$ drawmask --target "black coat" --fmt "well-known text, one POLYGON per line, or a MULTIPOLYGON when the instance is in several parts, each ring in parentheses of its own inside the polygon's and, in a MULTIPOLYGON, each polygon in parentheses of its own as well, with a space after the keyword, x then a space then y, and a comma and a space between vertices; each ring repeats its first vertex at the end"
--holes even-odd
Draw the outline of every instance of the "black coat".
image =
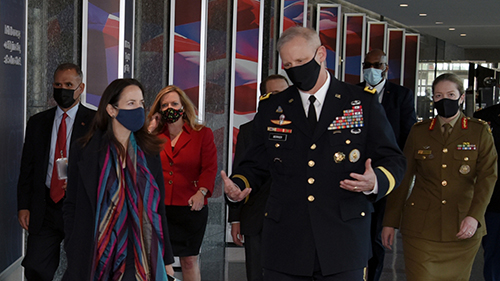
MULTIPOLYGON (((500 104, 498 105, 494 105, 481 110, 474 113, 474 117, 487 121, 490 125, 492 132, 495 144, 497 151, 500 151, 500 104)), ((497 180, 496 182, 494 191, 489 204, 487 208, 487 211, 495 212, 500 213, 500 180, 497 180)), ((498 166, 500 166, 500 156, 498 159, 498 166)))
MULTIPOLYGON (((271 183, 270 177, 265 183, 249 196, 247 200, 235 205, 230 205, 228 217, 228 222, 240 221, 240 232, 244 235, 256 235, 261 233, 264 219, 265 207, 269 194, 271 183)), ((243 160, 245 153, 251 142, 253 135, 253 120, 240 126, 240 129, 238 134, 233 165, 236 169, 243 160)))
MULTIPOLYGON (((71 156, 68 171, 68 176, 67 197, 63 206, 63 212, 65 236, 64 245, 66 251, 68 266, 65 274, 63 280, 69 280, 73 281, 78 280, 86 281, 90 279, 91 267, 93 256, 95 223, 97 199, 97 191, 99 179, 104 161, 108 140, 103 137, 101 132, 96 132, 93 137, 86 146, 82 148, 80 143, 76 146, 72 146, 71 156)), ((162 218, 162 223, 164 239, 164 260, 165 264, 169 264, 173 263, 173 256, 168 233, 168 228, 165 214, 164 195, 164 185, 160 155, 150 156, 146 154, 146 159, 148 167, 157 182, 160 192, 159 212, 162 218)))
MULTIPOLYGON (((30 210, 29 233, 38 233, 41 229, 44 218, 46 203, 46 195, 47 187, 45 183, 46 179, 49 160, 52 128, 56 111, 56 107, 47 110, 34 115, 29 120, 27 124, 25 138, 22 155, 20 173, 18 184, 18 210, 26 209, 30 210)), ((77 114, 76 114, 71 137, 71 145, 85 134, 96 112, 80 104, 77 114)))
MULTIPOLYGON (((417 122, 415 110, 415 105, 413 91, 405 87, 398 85, 387 80, 382 98, 382 104, 388 120, 392 127, 398 144, 401 150, 403 149, 412 126, 417 122)), ((358 84, 360 86, 365 87, 365 82, 358 84)))
POLYGON ((406 161, 397 144, 382 107, 373 95, 364 92, 358 86, 345 84, 332 77, 315 132, 311 131, 298 90, 293 86, 278 95, 274 95, 260 103, 258 112, 254 120, 254 138, 242 164, 234 172, 231 179, 241 188, 250 187, 257 189, 271 174, 272 182, 270 196, 267 202, 262 236, 264 268, 294 275, 312 276, 316 252, 323 275, 365 268, 370 256, 370 229, 372 202, 381 199, 400 183, 405 171, 406 161), (349 174, 353 172, 361 174, 365 173, 365 161, 371 157, 378 184, 378 194, 372 196, 340 189, 340 181, 350 178, 349 174), (338 129, 329 126, 337 118, 347 114, 357 105, 362 106, 364 122, 361 128, 338 129), (280 115, 285 115, 284 123, 279 125, 280 115))

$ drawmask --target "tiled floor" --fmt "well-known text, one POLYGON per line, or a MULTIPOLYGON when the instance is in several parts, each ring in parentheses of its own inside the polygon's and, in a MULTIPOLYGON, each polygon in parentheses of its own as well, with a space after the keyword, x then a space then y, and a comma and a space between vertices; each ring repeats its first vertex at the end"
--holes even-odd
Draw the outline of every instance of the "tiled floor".
MULTIPOLYGON (((387 251, 386 254, 384 264, 384 269, 380 281, 406 281, 404 270, 404 261, 403 257, 401 236, 398 235, 393 247, 393 251, 387 251)), ((246 281, 244 259, 244 249, 240 247, 226 247, 226 277, 223 281, 246 281)), ((482 249, 480 249, 474 263, 470 281, 483 281, 484 279, 482 276, 483 254, 482 249)))
MULTIPOLYGON (((244 248, 235 246, 224 246, 224 244, 213 242, 204 242, 203 249, 200 258, 200 262, 203 281, 246 281, 244 248)), ((384 264, 384 269, 380 281, 406 281, 404 270, 404 264, 401 237, 398 235, 393 247, 393 251, 387 251, 384 264)), ((471 276, 470 281, 483 281, 482 273, 483 259, 483 252, 481 248, 476 257, 471 276)), ((0 276, 0 281, 21 281, 21 272, 20 268, 8 276, 0 276)), ((179 267, 174 276, 182 280, 182 274, 179 267)), ((58 274, 54 280, 60 280, 60 274, 58 274)))

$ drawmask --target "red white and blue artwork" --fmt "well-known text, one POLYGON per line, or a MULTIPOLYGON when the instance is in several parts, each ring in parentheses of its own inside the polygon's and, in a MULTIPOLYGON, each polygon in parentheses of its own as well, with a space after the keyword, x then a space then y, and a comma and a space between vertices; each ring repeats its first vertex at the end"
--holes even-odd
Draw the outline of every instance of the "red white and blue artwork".
POLYGON ((388 63, 389 65, 388 80, 398 85, 402 85, 402 62, 404 50, 404 29, 389 29, 388 42, 388 63))
POLYGON ((365 30, 365 14, 345 14, 344 27, 344 76, 343 80, 348 83, 355 84, 361 82, 361 73, 362 69, 361 65, 362 61, 362 57, 364 57, 365 50, 364 46, 365 30))
POLYGON ((194 104, 198 106, 199 96, 200 54, 201 13, 202 9, 201 0, 183 0, 175 2, 175 23, 174 48, 174 57, 172 73, 173 73, 173 84, 181 88, 189 97, 194 104))
POLYGON ((119 29, 120 21, 119 6, 121 2, 117 0, 107 1, 89 0, 88 5, 87 34, 86 81, 89 81, 86 88, 86 102, 93 105, 97 106, 103 91, 110 82, 118 78, 119 29))
POLYGON ((338 61, 339 54, 338 56, 340 27, 339 17, 341 8, 340 5, 330 5, 318 4, 318 21, 317 25, 318 31, 322 44, 326 48, 327 52, 326 65, 328 70, 336 77, 338 77, 338 73, 337 68, 339 64, 338 61))

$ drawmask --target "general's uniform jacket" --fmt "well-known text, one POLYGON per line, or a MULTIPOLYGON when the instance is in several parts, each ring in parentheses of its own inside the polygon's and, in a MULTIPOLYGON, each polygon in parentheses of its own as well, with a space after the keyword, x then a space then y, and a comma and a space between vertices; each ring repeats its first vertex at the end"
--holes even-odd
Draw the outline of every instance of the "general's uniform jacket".
POLYGON ((267 203, 262 237, 264 268, 295 275, 312 275, 316 251, 324 275, 362 268, 366 266, 370 253, 370 219, 373 208, 371 202, 382 198, 398 185, 404 174, 405 160, 396 143, 393 133, 380 104, 372 95, 362 91, 359 87, 341 82, 332 77, 315 132, 311 131, 297 87, 292 87, 261 102, 254 123, 254 138, 242 164, 234 172, 232 179, 242 189, 246 187, 258 188, 271 174, 272 180, 270 195, 267 203), (378 194, 369 196, 340 188, 340 181, 350 178, 352 172, 361 174, 365 173, 365 160, 371 158, 378 183, 378 194))
POLYGON ((440 129, 441 124, 437 118, 415 124, 411 131, 405 146, 404 152, 408 162, 408 168, 402 183, 398 189, 389 196, 384 219, 384 226, 389 226, 401 229, 402 234, 434 241, 458 241, 456 235, 459 231, 462 220, 467 216, 475 217, 479 223, 475 236, 480 237, 486 234, 484 214, 492 193, 497 177, 497 154, 491 133, 487 124, 476 119, 466 117, 461 113, 446 142, 440 129), (406 199, 411 186, 415 175, 415 181, 410 197, 406 199))

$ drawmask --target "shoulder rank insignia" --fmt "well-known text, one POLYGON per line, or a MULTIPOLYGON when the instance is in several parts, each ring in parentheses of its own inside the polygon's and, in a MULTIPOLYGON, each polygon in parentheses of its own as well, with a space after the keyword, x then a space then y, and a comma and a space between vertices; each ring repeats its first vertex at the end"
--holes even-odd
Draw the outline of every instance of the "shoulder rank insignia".
POLYGON ((369 93, 374 94, 376 93, 376 89, 374 88, 372 88, 368 86, 367 85, 364 89, 364 91, 368 92, 369 93))
POLYGON ((432 131, 434 129, 436 122, 437 118, 434 118, 431 122, 429 126, 429 131, 432 131))
POLYGON ((269 98, 272 94, 270 91, 269 93, 267 93, 263 95, 260 96, 259 101, 261 101, 269 98))
POLYGON ((467 129, 468 127, 468 119, 465 117, 463 117, 461 121, 461 125, 462 129, 467 129))

